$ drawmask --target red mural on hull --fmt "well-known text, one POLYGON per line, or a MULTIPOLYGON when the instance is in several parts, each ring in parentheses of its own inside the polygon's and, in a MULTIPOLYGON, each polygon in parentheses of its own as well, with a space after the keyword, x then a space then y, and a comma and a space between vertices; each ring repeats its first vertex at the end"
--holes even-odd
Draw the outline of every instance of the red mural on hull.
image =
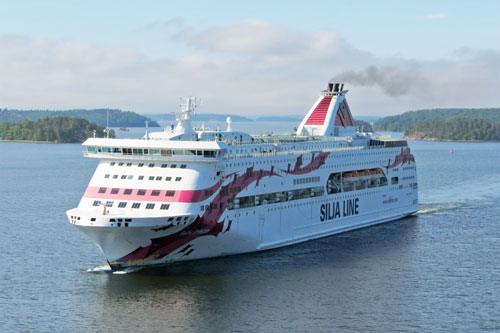
MULTIPOLYGON (((232 199, 254 182, 258 186, 261 179, 266 176, 270 177, 274 176, 283 177, 274 171, 274 166, 269 170, 261 169, 254 171, 253 167, 248 168, 241 176, 236 173, 226 176, 226 179, 233 177, 233 180, 226 185, 222 187, 210 204, 208 210, 201 216, 197 216, 194 222, 182 230, 162 237, 151 239, 151 244, 147 246, 138 248, 132 252, 118 260, 118 262, 130 264, 137 260, 142 260, 146 259, 157 260, 165 257, 180 248, 182 248, 178 253, 187 252, 182 255, 187 256, 195 250, 188 243, 199 237, 211 235, 217 237, 220 233, 229 231, 233 220, 228 220, 226 229, 223 231, 225 219, 219 222, 219 220, 227 208, 227 203, 228 199, 232 199)), ((310 163, 301 168, 302 160, 302 155, 297 158, 294 170, 287 172, 291 174, 304 174, 316 170, 325 163, 325 160, 329 153, 325 152, 312 157, 310 163)), ((155 231, 167 230, 169 226, 152 229, 155 231)))
POLYGON ((394 161, 391 165, 391 159, 388 160, 388 164, 384 167, 387 169, 393 168, 401 164, 409 163, 412 162, 416 163, 415 162, 414 156, 410 153, 410 148, 406 148, 406 149, 401 148, 401 152, 398 156, 397 154, 394 161))

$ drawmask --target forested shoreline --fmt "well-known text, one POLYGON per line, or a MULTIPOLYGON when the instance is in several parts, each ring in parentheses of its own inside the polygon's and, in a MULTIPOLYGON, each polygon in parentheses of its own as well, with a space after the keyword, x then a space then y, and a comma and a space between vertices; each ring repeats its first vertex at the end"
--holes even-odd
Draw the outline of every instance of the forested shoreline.
POLYGON ((419 140, 461 141, 500 141, 500 122, 495 122, 483 119, 476 119, 461 117, 454 117, 446 119, 439 119, 418 124, 411 128, 405 131, 405 138, 419 140))
MULTIPOLYGON (((55 143, 80 143, 91 137, 102 137, 106 136, 105 128, 99 124, 93 123, 81 118, 65 117, 54 117, 41 119, 37 121, 24 120, 16 123, 4 122, 0 123, 0 139, 6 141, 50 142, 55 143)), ((115 138, 114 130, 110 130, 110 137, 115 138)))
POLYGON ((455 117, 478 119, 483 119, 495 122, 500 122, 500 108, 479 108, 477 109, 429 109, 425 110, 409 111, 402 114, 383 118, 377 121, 374 125, 374 129, 377 131, 383 131, 404 132, 414 127, 419 124, 426 123, 436 120, 443 120, 455 117))
POLYGON ((149 121, 149 127, 159 127, 159 124, 155 121, 131 111, 124 111, 117 109, 95 109, 87 110, 83 109, 67 110, 54 111, 48 110, 20 110, 0 109, 0 122, 4 122, 15 123, 24 120, 36 121, 40 119, 52 117, 69 117, 85 119, 90 122, 99 124, 102 126, 106 126, 109 118, 109 127, 145 127, 145 121, 149 121))

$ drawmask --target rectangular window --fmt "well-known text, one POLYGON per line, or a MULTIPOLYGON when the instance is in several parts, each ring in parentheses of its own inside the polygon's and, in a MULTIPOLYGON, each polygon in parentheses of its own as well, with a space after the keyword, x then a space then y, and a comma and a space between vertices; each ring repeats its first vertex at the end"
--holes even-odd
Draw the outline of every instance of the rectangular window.
POLYGON ((175 181, 181 181, 182 178, 180 177, 176 177, 175 181))
POLYGON ((154 180, 155 177, 153 176, 149 176, 149 180, 154 180))
POLYGON ((141 204, 136 202, 132 204, 132 208, 135 209, 141 208, 140 207, 141 204))
POLYGON ((166 196, 174 196, 175 195, 175 191, 167 191, 165 195, 166 196))
POLYGON ((110 166, 114 166, 115 164, 115 162, 110 162, 110 166))
POLYGON ((110 174, 107 174, 103 177, 105 178, 109 178, 110 176, 110 174))
POLYGON ((172 164, 171 167, 172 168, 176 168, 176 164, 172 164))
POLYGON ((133 175, 129 175, 128 178, 130 180, 134 179, 133 178, 133 175))
POLYGON ((171 181, 172 178, 170 177, 165 177, 165 181, 171 181))
POLYGON ((106 207, 112 207, 113 205, 113 201, 107 201, 106 203, 106 207))
POLYGON ((123 166, 123 164, 125 163, 121 162, 117 165, 119 166, 123 166))
POLYGON ((138 180, 143 180, 144 178, 144 176, 138 176, 138 180))
POLYGON ((138 190, 137 193, 137 195, 141 195, 142 196, 146 194, 146 190, 138 190))
POLYGON ((127 204, 126 202, 119 202, 118 207, 119 208, 125 208, 127 204))
POLYGON ((99 206, 100 205, 100 201, 99 200, 95 200, 93 203, 93 206, 99 206))
POLYGON ((119 193, 119 189, 118 188, 114 188, 111 190, 111 194, 118 194, 119 193))
POLYGON ((156 164, 152 163, 150 164, 149 165, 150 169, 151 168, 155 166, 155 165, 156 164))
POLYGON ((107 188, 103 187, 101 187, 98 192, 99 193, 106 193, 107 188))
POLYGON ((123 175, 122 174, 121 179, 126 179, 127 177, 127 175, 123 175))
POLYGON ((398 184, 399 180, 398 177, 392 177, 391 180, 391 184, 398 184))
POLYGON ((184 164, 179 167, 181 168, 186 168, 186 165, 184 164))
POLYGON ((138 167, 143 167, 144 165, 144 163, 140 163, 139 162, 138 167))
POLYGON ((167 166, 167 164, 163 164, 162 163, 161 168, 166 168, 167 166))
POLYGON ((153 190, 151 194, 153 196, 159 196, 160 192, 159 190, 153 190))
POLYGON ((146 209, 154 209, 155 204, 153 203, 147 203, 146 205, 146 209))
POLYGON ((125 189, 124 192, 125 195, 130 195, 132 193, 132 189, 125 189))
POLYGON ((156 179, 156 181, 161 181, 162 180, 162 176, 157 176, 156 179))
POLYGON ((168 210, 170 205, 168 204, 161 204, 160 209, 161 210, 168 210))
POLYGON ((126 167, 127 166, 128 167, 132 166, 132 163, 127 163, 126 167))
POLYGON ((119 176, 115 174, 114 176, 113 174, 113 179, 117 179, 118 177, 119 176))

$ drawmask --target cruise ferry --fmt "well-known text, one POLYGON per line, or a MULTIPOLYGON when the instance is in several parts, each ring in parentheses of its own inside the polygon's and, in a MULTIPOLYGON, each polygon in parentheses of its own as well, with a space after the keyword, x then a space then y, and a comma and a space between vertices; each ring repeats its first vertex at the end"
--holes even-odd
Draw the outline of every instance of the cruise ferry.
POLYGON ((160 132, 147 132, 141 139, 90 138, 83 143, 85 157, 99 159, 99 164, 77 208, 67 211, 68 220, 95 242, 113 270, 164 264, 171 262, 237 254, 276 248, 390 221, 415 213, 418 209, 418 190, 415 160, 406 141, 378 137, 357 131, 346 97, 347 91, 342 83, 329 83, 292 135, 256 136, 232 129, 229 118, 226 131, 193 128, 192 121, 196 104, 196 98, 185 98, 177 117, 177 125, 160 132))

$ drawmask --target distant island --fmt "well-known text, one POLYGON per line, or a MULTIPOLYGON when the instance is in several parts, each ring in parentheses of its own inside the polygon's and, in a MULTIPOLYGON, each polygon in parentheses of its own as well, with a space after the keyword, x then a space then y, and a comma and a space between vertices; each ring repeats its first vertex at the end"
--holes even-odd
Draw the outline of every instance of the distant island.
POLYGON ((500 122, 500 108, 479 108, 477 109, 429 109, 406 112, 400 115, 386 117, 379 120, 375 123, 374 128, 377 131, 383 131, 404 132, 417 125, 423 123, 427 123, 436 120, 443 120, 455 117, 459 117, 475 119, 483 119, 495 122, 500 122))
POLYGON ((81 118, 93 123, 95 123, 105 127, 107 122, 107 116, 109 113, 109 127, 145 127, 145 121, 149 121, 149 127, 160 127, 160 125, 155 121, 131 111, 124 111, 117 109, 93 109, 89 110, 81 109, 55 111, 47 110, 20 110, 0 109, 0 122, 5 122, 14 123, 24 120, 37 121, 37 120, 49 117, 70 117, 81 118))
MULTIPOLYGON (((64 143, 80 143, 93 136, 102 137, 106 135, 104 127, 98 124, 89 122, 85 119, 69 117, 53 117, 36 120, 36 122, 28 120, 19 121, 15 123, 5 122, 0 123, 0 139, 7 141, 20 141, 41 142, 64 143)), ((116 137, 112 129, 109 134, 111 138, 116 137)))
POLYGON ((439 119, 417 124, 413 127, 405 131, 405 138, 417 140, 446 141, 500 141, 500 122, 495 122, 484 119, 474 119, 462 117, 454 117, 446 119, 439 119))

